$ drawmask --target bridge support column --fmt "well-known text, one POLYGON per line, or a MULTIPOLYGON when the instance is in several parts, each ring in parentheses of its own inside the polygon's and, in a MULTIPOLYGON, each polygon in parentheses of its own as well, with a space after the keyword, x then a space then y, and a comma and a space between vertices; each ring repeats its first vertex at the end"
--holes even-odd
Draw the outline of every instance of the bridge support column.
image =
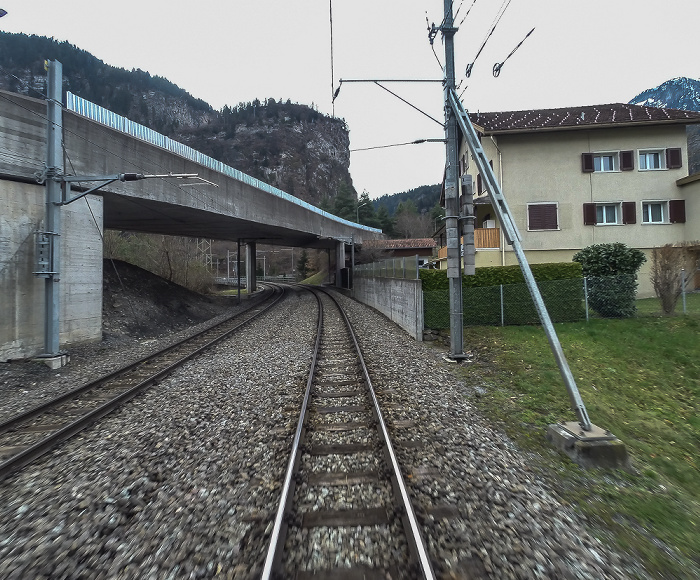
POLYGON ((348 272, 345 269, 345 262, 346 258, 345 249, 345 241, 340 241, 336 243, 335 285, 338 287, 348 287, 347 280, 347 273, 344 279, 342 271, 348 272))
POLYGON ((256 280, 256 255, 257 251, 255 242, 248 242, 246 245, 246 290, 248 295, 249 295, 256 291, 257 287, 256 280))

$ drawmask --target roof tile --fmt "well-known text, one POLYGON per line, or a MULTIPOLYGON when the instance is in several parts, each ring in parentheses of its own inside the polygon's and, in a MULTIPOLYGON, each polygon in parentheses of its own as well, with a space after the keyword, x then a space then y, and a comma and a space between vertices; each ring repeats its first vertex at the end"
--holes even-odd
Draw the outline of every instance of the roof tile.
POLYGON ((486 133, 500 133, 545 130, 560 130, 579 127, 584 128, 615 125, 643 123, 700 123, 700 112, 661 108, 621 103, 612 104, 537 110, 476 113, 469 113, 471 121, 486 133))

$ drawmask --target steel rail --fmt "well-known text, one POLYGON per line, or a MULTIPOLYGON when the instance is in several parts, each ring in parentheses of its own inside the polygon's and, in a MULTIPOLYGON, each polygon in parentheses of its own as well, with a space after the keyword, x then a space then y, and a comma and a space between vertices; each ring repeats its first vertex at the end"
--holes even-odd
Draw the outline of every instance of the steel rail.
MULTIPOLYGON (((275 286, 272 293, 277 295, 274 300, 253 316, 245 320, 174 362, 112 398, 108 401, 23 450, 0 463, 0 482, 12 473, 25 466, 130 400, 148 387, 169 375, 180 366, 223 340, 274 306, 284 295, 284 289, 275 286)), ((26 413, 21 416, 24 421, 40 415, 59 404, 78 396, 107 381, 121 375, 118 371, 72 391, 26 413)), ((230 321, 232 317, 212 327, 166 348, 127 367, 132 368, 144 362, 171 351, 174 347, 185 344, 230 321)), ((15 418, 0 425, 0 433, 3 433, 22 422, 15 418), (12 425, 3 430, 8 425, 12 425)), ((242 312, 235 316, 247 313, 260 304, 259 302, 242 312)))
POLYGON ((313 352, 312 359, 299 419, 293 441, 292 449, 286 472, 279 503, 261 578, 265 580, 269 580, 272 576, 273 570, 280 560, 282 555, 283 544, 279 541, 282 536, 284 517, 288 509, 293 496, 293 479, 300 457, 299 451, 301 439, 305 429, 305 423, 321 342, 323 322, 323 305, 319 295, 315 291, 310 290, 317 300, 318 305, 317 328, 317 334, 313 352))
POLYGON ((378 400, 369 375, 367 367, 353 327, 345 311, 331 294, 324 290, 329 297, 335 302, 339 309, 349 331, 357 352, 367 386, 374 404, 374 410, 380 430, 390 457, 395 479, 399 489, 409 522, 412 538, 423 576, 424 580, 434 580, 435 576, 417 520, 398 462, 378 400))
POLYGON ((427 549, 414 512, 387 429, 355 332, 345 312, 335 297, 325 290, 305 288, 316 296, 319 306, 319 312, 317 326, 317 334, 312 361, 299 419, 286 472, 278 508, 261 579, 270 580, 274 570, 281 560, 283 546, 281 542, 285 514, 292 499, 295 473, 300 457, 300 442, 305 429, 305 422, 321 340, 323 321, 323 305, 318 293, 322 292, 332 300, 340 312, 351 337, 359 360, 366 385, 371 395, 374 407, 374 413, 390 459, 393 472, 393 480, 397 485, 409 524, 410 534, 408 539, 417 558, 424 580, 435 580, 435 575, 427 553, 427 549))
MULTIPOLYGON (((84 385, 71 390, 5 421, 0 424, 0 435, 16 426, 30 419, 40 415, 51 408, 76 396, 97 387, 101 383, 105 383, 125 374, 148 362, 169 352, 181 346, 186 342, 194 340, 239 316, 246 314, 261 302, 257 302, 246 309, 228 318, 216 325, 201 331, 187 338, 125 365, 84 385)), ((263 301, 270 297, 274 290, 263 297, 263 301)))

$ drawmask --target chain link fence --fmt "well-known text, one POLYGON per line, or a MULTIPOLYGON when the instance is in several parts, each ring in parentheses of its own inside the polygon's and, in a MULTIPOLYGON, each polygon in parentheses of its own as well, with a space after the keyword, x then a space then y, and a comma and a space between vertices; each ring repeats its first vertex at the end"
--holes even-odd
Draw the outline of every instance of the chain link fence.
MULTIPOLYGON (((607 277, 588 277, 576 279, 541 281, 537 283, 550 316, 553 322, 570 322, 595 318, 623 318, 649 314, 638 313, 636 295, 637 283, 635 275, 618 275, 607 277)), ((463 288, 463 315, 464 325, 520 325, 541 323, 526 284, 515 284, 485 287, 463 288)), ((449 298, 449 289, 424 291, 424 326, 429 329, 444 329, 450 327, 449 298)), ((680 294, 678 310, 686 313, 686 284, 684 279, 680 294)))
MULTIPOLYGON (((515 284, 485 287, 463 288, 463 313, 464 325, 518 325, 539 323, 539 318, 526 284, 515 284)), ((582 279, 568 279, 538 282, 538 286, 553 323, 585 319, 585 300, 582 279)), ((426 328, 437 329, 450 328, 449 301, 449 290, 424 291, 424 323, 426 328)))
POLYGON ((414 256, 388 259, 372 263, 355 265, 354 273, 355 277, 379 277, 388 278, 419 279, 419 269, 420 259, 418 255, 414 256))

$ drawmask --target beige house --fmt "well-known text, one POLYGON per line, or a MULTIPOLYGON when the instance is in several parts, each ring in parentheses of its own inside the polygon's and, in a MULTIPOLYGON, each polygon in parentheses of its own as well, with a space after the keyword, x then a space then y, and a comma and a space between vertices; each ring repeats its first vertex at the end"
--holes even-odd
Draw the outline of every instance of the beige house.
MULTIPOLYGON (((578 250, 593 244, 619 242, 644 251, 648 259, 639 274, 640 296, 654 295, 649 278, 651 249, 665 244, 700 240, 700 174, 688 177, 686 124, 700 123, 700 113, 623 104, 612 104, 561 109, 469 114, 492 166, 522 237, 524 249, 530 263, 569 261, 578 250)), ((463 142, 460 152, 460 174, 471 174, 475 185, 475 238, 477 267, 517 264, 515 255, 504 241, 488 197, 482 187, 482 180, 463 142)), ((438 256, 444 260, 447 251, 442 247, 438 256)))

